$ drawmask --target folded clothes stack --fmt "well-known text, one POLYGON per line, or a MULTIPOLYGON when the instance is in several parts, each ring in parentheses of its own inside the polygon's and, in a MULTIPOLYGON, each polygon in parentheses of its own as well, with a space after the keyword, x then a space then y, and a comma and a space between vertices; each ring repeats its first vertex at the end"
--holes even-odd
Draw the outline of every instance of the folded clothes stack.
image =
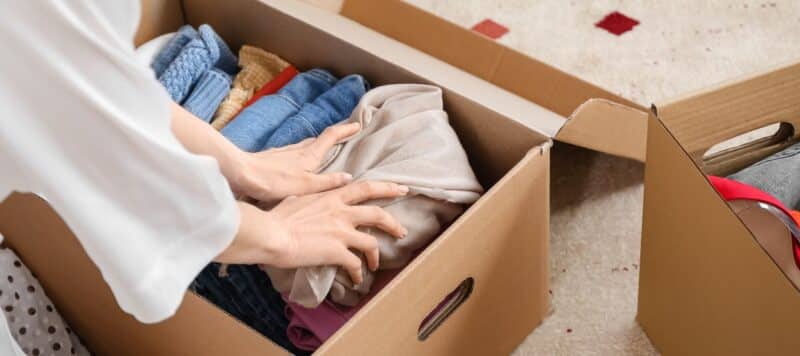
POLYGON ((363 267, 363 283, 355 285, 344 271, 334 266, 321 266, 287 270, 263 266, 223 266, 213 263, 206 267, 190 288, 288 350, 298 354, 314 351, 349 319, 422 250, 483 193, 465 152, 443 109, 442 91, 439 87, 417 84, 386 85, 372 89, 366 79, 356 73, 339 78, 321 68, 300 71, 279 57, 262 49, 244 44, 239 51, 238 60, 209 26, 203 25, 197 30, 185 25, 177 33, 156 38, 137 49, 143 59, 149 61, 156 75, 175 101, 219 130, 222 134, 243 151, 256 152, 286 146, 320 135, 328 126, 358 121, 362 130, 331 149, 319 172, 347 172, 356 180, 375 180, 393 182, 409 187, 409 194, 397 199, 369 201, 365 204, 379 206, 394 216, 409 231, 404 239, 396 239, 375 228, 364 227, 359 230, 374 236, 378 240, 381 264, 377 272, 363 267), (225 86, 227 95, 220 95, 225 86))
MULTIPOLYGON (((185 25, 176 32, 160 36, 136 48, 137 56, 151 66, 155 75, 168 92, 171 98, 199 118, 210 123, 217 129, 221 129, 237 114, 256 92, 271 83, 274 88, 277 83, 272 83, 274 79, 285 72, 291 73, 294 69, 288 62, 273 54, 256 47, 245 45, 240 49, 237 57, 209 25, 200 25, 196 31, 191 25, 185 25)), ((284 84, 288 81, 284 75, 279 78, 284 84)))

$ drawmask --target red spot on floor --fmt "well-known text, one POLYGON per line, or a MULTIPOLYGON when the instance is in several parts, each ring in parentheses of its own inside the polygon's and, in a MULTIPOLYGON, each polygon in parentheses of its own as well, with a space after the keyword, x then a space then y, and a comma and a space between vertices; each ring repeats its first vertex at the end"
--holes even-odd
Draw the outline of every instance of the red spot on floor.
POLYGON ((472 27, 472 30, 482 34, 488 37, 493 39, 497 39, 509 32, 508 28, 489 19, 485 19, 472 27))
POLYGON ((573 330, 570 328, 569 327, 566 331, 567 333, 571 333, 573 330))
POLYGON ((606 16, 600 21, 595 24, 596 27, 604 29, 609 32, 618 36, 633 29, 633 27, 639 24, 639 21, 636 20, 616 11, 606 16))

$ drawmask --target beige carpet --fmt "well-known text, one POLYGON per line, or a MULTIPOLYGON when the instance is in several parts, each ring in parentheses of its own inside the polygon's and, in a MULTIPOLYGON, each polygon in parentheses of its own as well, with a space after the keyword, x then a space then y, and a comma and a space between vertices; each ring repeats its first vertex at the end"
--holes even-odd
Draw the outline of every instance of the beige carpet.
MULTIPOLYGON (((770 1, 636 1, 614 0, 587 1, 573 0, 406 0, 465 27, 470 27, 488 17, 510 29, 499 41, 644 105, 663 100, 800 57, 800 2, 792 0, 770 1), (616 36, 593 26, 611 11, 618 11, 641 22, 632 31, 616 36)), ((553 152, 551 242, 552 289, 554 313, 519 346, 513 355, 656 355, 656 351, 635 321, 640 247, 643 164, 557 143, 553 152)), ((335 11, 342 0, 307 0, 335 11)))

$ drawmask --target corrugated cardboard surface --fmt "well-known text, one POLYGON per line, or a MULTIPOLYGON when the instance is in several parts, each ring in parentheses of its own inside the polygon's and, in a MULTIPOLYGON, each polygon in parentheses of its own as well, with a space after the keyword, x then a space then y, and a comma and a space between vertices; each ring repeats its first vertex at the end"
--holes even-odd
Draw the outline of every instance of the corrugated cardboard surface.
POLYGON ((642 111, 625 106, 606 99, 590 99, 578 107, 556 136, 557 140, 575 145, 590 148, 602 152, 641 161, 645 161, 646 143, 646 131, 648 114, 642 111))
MULTIPOLYGON (((639 321, 659 350, 666 354, 729 355, 776 354, 796 354, 800 348, 796 330, 800 322, 800 294, 773 259, 787 256, 767 254, 750 231, 706 181, 704 173, 726 174, 741 168, 797 141, 798 114, 800 65, 791 64, 745 78, 736 80, 671 101, 657 108, 658 119, 652 119, 649 129, 639 306, 639 321), (713 145, 741 134, 777 122, 785 123, 776 137, 734 147, 711 159, 702 156, 713 145)), ((789 271, 795 277, 798 271, 789 271)))
POLYGON ((133 42, 138 45, 163 33, 173 32, 184 23, 182 7, 181 1, 177 0, 166 1, 158 0, 141 0, 141 13, 140 24, 133 42))
POLYGON ((702 162, 702 155, 714 145, 743 133, 772 124, 782 122, 790 124, 794 127, 793 139, 800 137, 800 76, 800 63, 793 63, 759 73, 749 77, 729 82, 658 105, 658 115, 681 144, 697 162, 702 162))
POLYGON ((642 161, 644 157, 647 112, 642 106, 568 74, 542 62, 497 43, 492 40, 444 20, 400 0, 373 1, 369 0, 346 0, 341 11, 343 15, 477 76, 511 92, 557 113, 571 121, 571 127, 553 135, 556 139, 596 150, 642 161), (589 105, 579 112, 575 110, 591 99, 603 99, 620 105, 601 107, 597 105, 589 105), (599 123, 594 121, 599 117, 604 117, 599 123))
POLYGON ((666 355, 791 355, 800 352, 800 339, 797 335, 797 327, 800 323, 800 294, 756 241, 750 232, 711 186, 698 166, 659 120, 653 117, 648 128, 648 139, 641 263, 638 320, 659 351, 666 355))
MULTIPOLYGON (((507 99, 496 90, 462 72, 451 72, 444 86, 446 108, 481 182, 491 189, 381 292, 321 349, 319 354, 507 354, 541 321, 548 309, 549 139, 520 122, 471 99, 464 91, 480 91, 532 113, 541 113, 525 100, 507 99), (424 316, 459 283, 470 276, 476 280, 471 296, 424 342, 417 340, 417 329, 424 316)), ((76 238, 45 202, 34 196, 16 194, 0 205, 0 231, 40 281, 61 312, 96 355, 217 355, 284 354, 283 350, 190 292, 176 315, 163 323, 142 325, 119 309, 99 272, 85 254, 76 238)), ((176 28, 180 18, 196 26, 209 22, 235 48, 246 42, 278 53, 301 68, 321 66, 340 74, 361 73, 377 84, 400 82, 437 82, 413 70, 431 62, 394 45, 367 41, 373 33, 347 20, 292 1, 267 1, 239 0, 222 2, 213 0, 185 0, 176 7, 171 0, 147 0, 138 37, 139 41, 176 28), (399 66, 387 58, 396 53, 406 65, 399 66)))

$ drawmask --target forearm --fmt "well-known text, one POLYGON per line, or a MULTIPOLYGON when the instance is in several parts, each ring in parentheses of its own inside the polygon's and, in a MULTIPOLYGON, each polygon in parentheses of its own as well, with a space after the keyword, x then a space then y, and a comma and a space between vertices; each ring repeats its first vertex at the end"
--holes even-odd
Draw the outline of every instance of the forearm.
POLYGON ((252 205, 244 202, 238 202, 240 214, 240 220, 239 229, 233 242, 228 248, 215 258, 215 261, 220 263, 241 264, 267 264, 274 259, 279 249, 274 238, 276 231, 270 230, 281 230, 276 227, 268 213, 259 209, 252 205))
POLYGON ((218 161, 223 174, 231 181, 236 172, 240 172, 244 159, 245 153, 229 141, 211 126, 200 120, 192 114, 177 104, 173 103, 171 109, 172 120, 171 125, 172 131, 185 148, 192 153, 211 156, 218 161))

